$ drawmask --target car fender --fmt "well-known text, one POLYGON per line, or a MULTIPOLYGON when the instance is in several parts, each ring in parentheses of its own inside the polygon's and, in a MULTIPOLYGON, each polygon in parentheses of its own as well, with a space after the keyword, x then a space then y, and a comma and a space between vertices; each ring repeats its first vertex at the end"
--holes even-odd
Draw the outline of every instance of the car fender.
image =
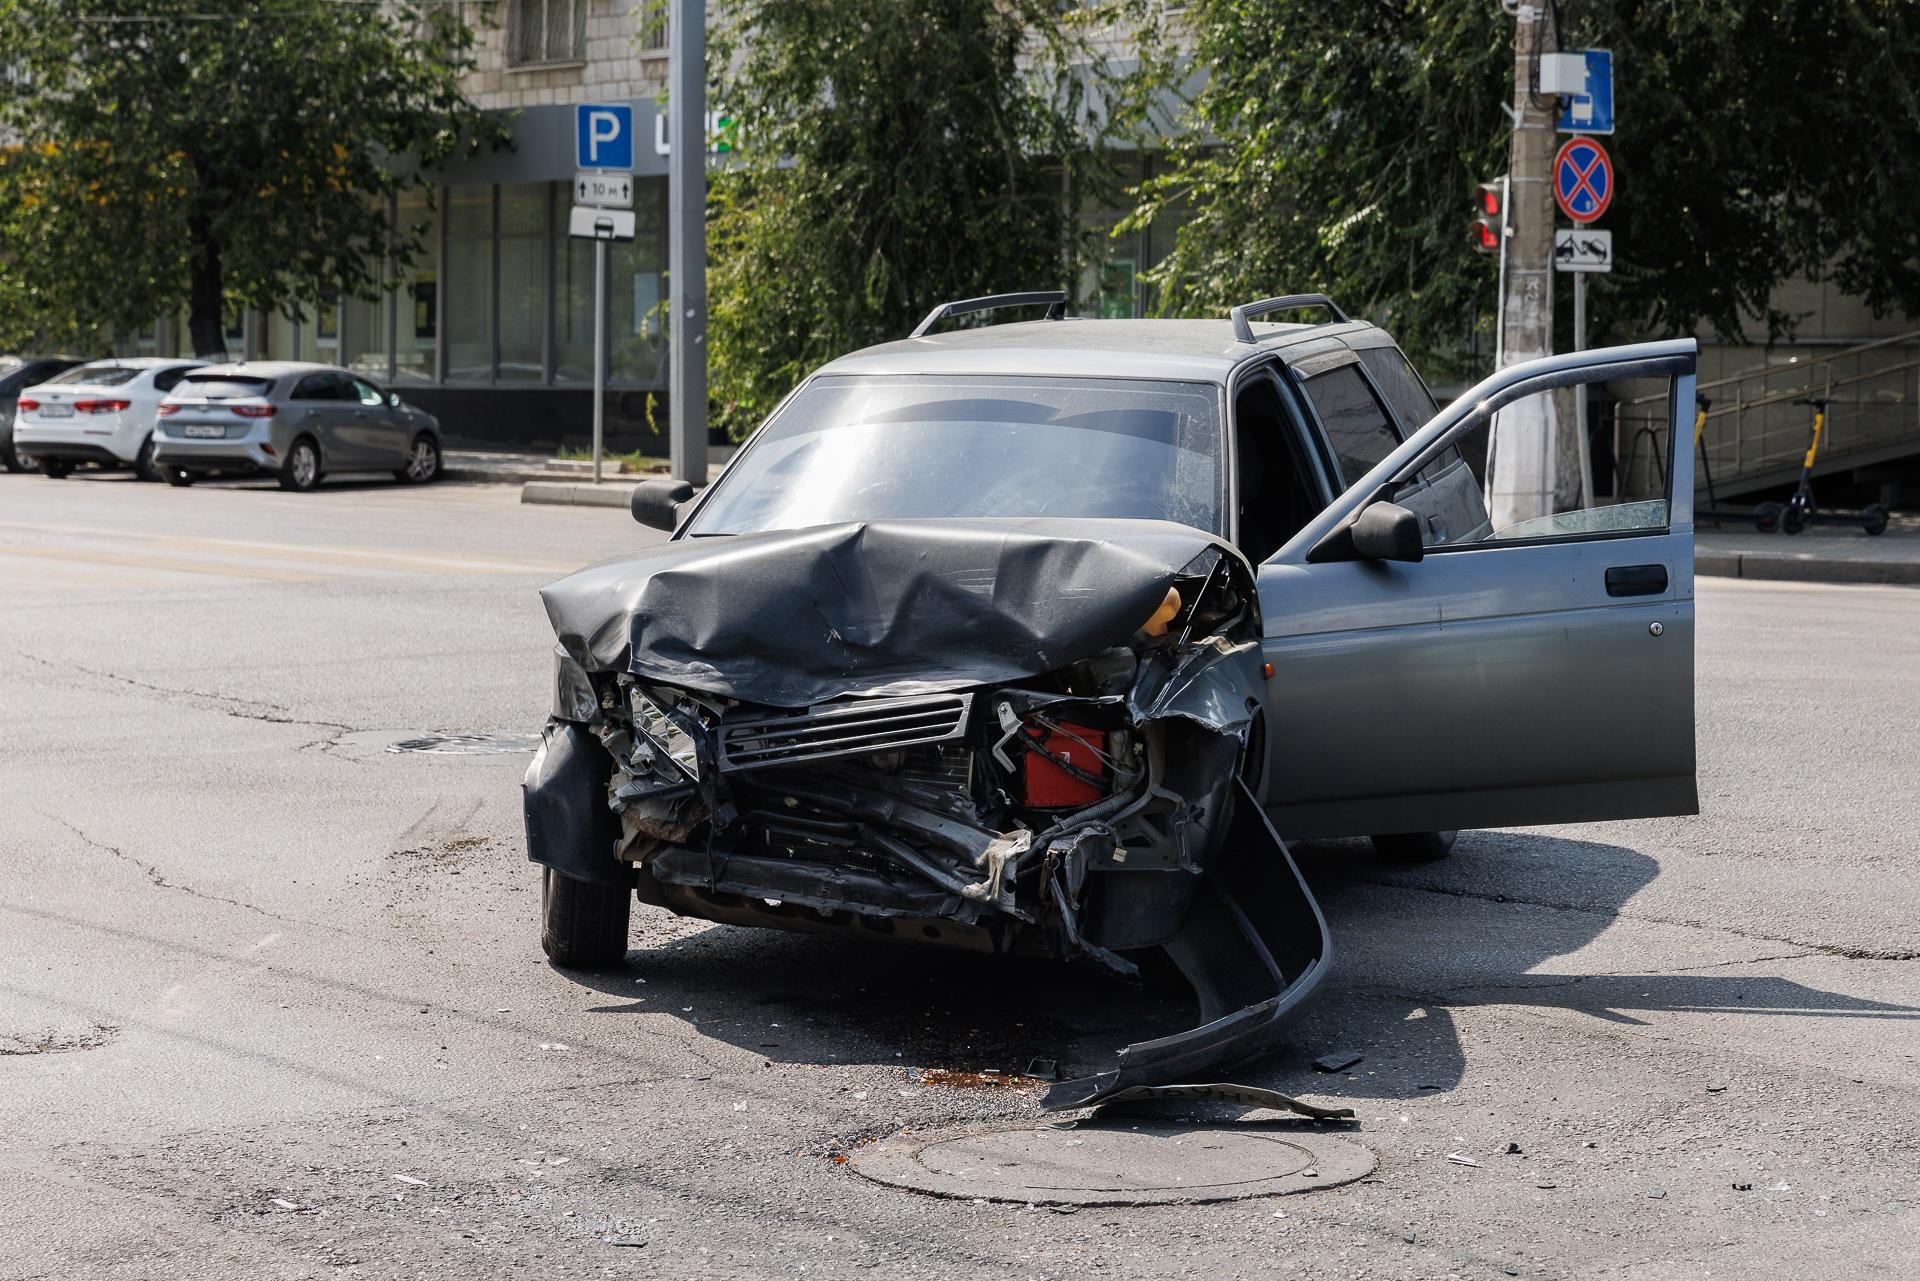
POLYGON ((614 852, 620 837, 620 823, 608 804, 607 786, 614 762, 587 726, 567 721, 551 721, 523 782, 523 806, 528 858, 575 879, 603 885, 631 887, 637 882, 634 866, 617 860, 614 852))

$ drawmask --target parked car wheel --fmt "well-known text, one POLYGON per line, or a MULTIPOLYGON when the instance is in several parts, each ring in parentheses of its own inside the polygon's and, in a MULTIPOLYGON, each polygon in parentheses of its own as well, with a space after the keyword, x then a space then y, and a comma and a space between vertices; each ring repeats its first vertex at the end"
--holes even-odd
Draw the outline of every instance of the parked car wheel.
POLYGON ((50 479, 63 479, 72 472, 72 468, 70 464, 49 460, 39 464, 39 469, 43 475, 50 479))
POLYGON ((29 470, 9 441, 0 445, 0 467, 9 472, 20 472, 29 470))
POLYGON ((1405 862, 1424 862, 1435 861, 1448 856, 1455 843, 1458 832, 1450 831, 1375 835, 1370 838, 1375 849, 1383 857, 1405 862))
POLYGON ((321 480, 320 458, 316 443, 309 438, 303 437, 296 440, 289 449, 285 464, 278 476, 278 482, 283 489, 295 492, 311 492, 321 480))
POLYGON ((157 482, 163 479, 163 472, 155 460, 157 441, 155 436, 149 435, 140 450, 133 464, 133 470, 139 479, 146 482, 157 482))
POLYGON ((161 474, 169 486, 180 487, 187 487, 192 485, 195 479, 194 475, 182 468, 176 467, 162 469, 161 474))
POLYGON ((441 471, 441 454, 438 445, 428 433, 422 431, 412 441, 406 465, 393 474, 403 483, 418 484, 428 483, 438 479, 441 471))
POLYGON ((624 887, 602 885, 572 878, 549 868, 543 868, 542 916, 542 947, 552 964, 581 969, 612 968, 624 959, 627 949, 632 891, 624 887))

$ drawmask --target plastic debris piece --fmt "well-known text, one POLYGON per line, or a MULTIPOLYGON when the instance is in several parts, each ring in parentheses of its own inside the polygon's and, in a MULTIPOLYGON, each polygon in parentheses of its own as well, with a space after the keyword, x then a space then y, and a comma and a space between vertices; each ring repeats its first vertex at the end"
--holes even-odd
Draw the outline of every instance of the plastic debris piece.
POLYGON ((1752 1182, 1733 1182, 1732 1189, 1736 1191, 1751 1191, 1753 1187, 1752 1182))
POLYGON ((1653 1199, 1664 1199, 1667 1195, 1665 1191, 1656 1189, 1647 1191, 1648 1198, 1653 1199))
POLYGON ((1463 1166, 1475 1168, 1484 1168, 1480 1162, 1459 1152, 1451 1152, 1444 1157, 1447 1162, 1463 1166))
POLYGON ((1026 1069, 1025 1075, 1039 1079, 1051 1081, 1059 1079, 1059 1070, 1057 1060, 1043 1057, 1036 1057, 1031 1059, 1026 1069))
POLYGON ((1509 1142, 1506 1147, 1505 1152, 1510 1155, 1515 1154, 1522 1154, 1522 1149, 1516 1142, 1509 1142))
POLYGON ((415 1186, 428 1186, 427 1181, 404 1174, 394 1173, 389 1176, 398 1181, 415 1186))
POLYGON ((299 1210, 305 1208, 298 1204, 289 1200, 282 1198, 273 1198, 273 1204, 287 1210, 299 1210))
POLYGON ((1337 1051, 1324 1054, 1313 1060, 1312 1065, 1315 1070, 1327 1073, 1341 1072, 1361 1062, 1365 1056, 1357 1052, 1349 1051, 1337 1051))

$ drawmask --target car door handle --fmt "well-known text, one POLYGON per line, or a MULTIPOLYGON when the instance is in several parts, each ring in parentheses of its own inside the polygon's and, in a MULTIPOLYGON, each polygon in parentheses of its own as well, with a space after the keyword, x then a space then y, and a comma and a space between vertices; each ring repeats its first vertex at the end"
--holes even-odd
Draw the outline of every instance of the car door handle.
POLYGON ((1669 582, 1667 568, 1660 564, 1609 567, 1605 573, 1606 590, 1610 596, 1621 597, 1656 595, 1665 592, 1669 582))

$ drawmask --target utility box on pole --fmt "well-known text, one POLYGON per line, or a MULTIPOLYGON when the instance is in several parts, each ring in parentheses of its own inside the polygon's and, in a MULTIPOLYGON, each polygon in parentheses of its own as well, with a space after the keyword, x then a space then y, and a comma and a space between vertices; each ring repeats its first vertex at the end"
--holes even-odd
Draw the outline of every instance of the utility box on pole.
POLYGON ((707 483, 707 374, 705 337, 707 325, 705 211, 706 183, 705 0, 671 0, 669 43, 669 104, 671 135, 669 166, 669 245, 670 459, 672 476, 702 487, 707 483))

